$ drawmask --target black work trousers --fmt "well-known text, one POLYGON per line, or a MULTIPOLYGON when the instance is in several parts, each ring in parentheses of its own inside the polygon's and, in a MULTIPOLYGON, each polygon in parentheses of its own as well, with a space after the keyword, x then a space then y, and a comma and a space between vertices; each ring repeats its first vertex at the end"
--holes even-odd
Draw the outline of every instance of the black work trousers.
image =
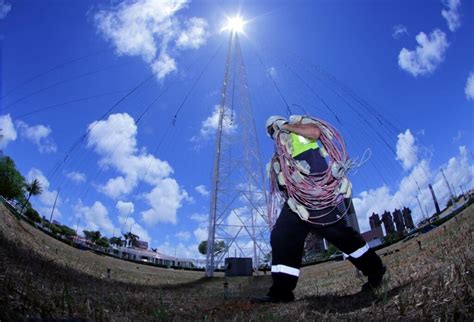
POLYGON ((304 243, 307 236, 311 230, 335 246, 340 250, 349 256, 348 258, 364 275, 369 276, 377 273, 384 268, 380 259, 372 249, 370 249, 359 233, 352 228, 347 226, 344 219, 341 220, 334 224, 326 226, 314 226, 300 219, 298 215, 291 211, 288 205, 285 203, 271 233, 272 259, 272 275, 273 283, 268 295, 273 297, 282 298, 287 298, 292 296, 292 292, 296 286, 299 275, 299 271, 304 250, 304 243))

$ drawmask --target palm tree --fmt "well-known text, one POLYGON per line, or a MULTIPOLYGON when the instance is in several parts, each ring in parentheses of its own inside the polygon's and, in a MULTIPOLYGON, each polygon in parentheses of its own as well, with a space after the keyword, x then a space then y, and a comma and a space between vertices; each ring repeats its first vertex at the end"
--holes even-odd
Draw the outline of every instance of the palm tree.
POLYGON ((134 243, 140 238, 139 236, 134 234, 130 232, 126 233, 123 233, 123 235, 126 242, 128 239, 128 246, 133 246, 134 243))
POLYGON ((20 214, 22 214, 24 209, 27 205, 28 204, 31 197, 32 196, 41 194, 43 191, 40 181, 38 179, 34 179, 31 183, 27 184, 26 185, 26 189, 28 193, 28 196, 26 201, 23 205, 21 209, 20 214))

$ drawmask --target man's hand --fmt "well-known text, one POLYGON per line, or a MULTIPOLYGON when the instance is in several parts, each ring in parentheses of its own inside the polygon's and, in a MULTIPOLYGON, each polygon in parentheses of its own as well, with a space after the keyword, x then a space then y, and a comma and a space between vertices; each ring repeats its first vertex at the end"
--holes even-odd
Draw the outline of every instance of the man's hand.
POLYGON ((281 119, 276 121, 273 124, 274 130, 277 131, 281 131, 283 129, 284 125, 288 123, 287 121, 281 119))

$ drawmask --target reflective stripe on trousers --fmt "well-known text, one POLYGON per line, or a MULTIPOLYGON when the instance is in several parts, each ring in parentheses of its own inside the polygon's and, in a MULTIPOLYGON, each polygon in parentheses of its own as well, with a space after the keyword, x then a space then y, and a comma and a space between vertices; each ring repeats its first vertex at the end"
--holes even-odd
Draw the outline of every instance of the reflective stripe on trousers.
POLYGON ((282 273, 298 277, 300 272, 300 270, 299 269, 284 265, 280 264, 276 265, 272 265, 271 270, 272 273, 282 273))

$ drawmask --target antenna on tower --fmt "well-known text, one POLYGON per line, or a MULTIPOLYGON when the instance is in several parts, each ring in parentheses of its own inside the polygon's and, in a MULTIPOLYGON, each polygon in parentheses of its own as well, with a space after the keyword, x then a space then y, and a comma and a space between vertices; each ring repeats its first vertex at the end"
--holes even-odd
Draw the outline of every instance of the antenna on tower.
POLYGON ((238 33, 238 29, 232 28, 229 38, 220 103, 218 109, 219 116, 216 137, 208 231, 208 236, 206 254, 206 277, 212 277, 214 271, 220 264, 226 254, 234 254, 239 257, 251 257, 254 271, 258 272, 259 261, 270 252, 269 238, 270 232, 269 223, 267 219, 268 209, 268 202, 263 167, 261 162, 256 129, 248 88, 246 70, 242 55, 238 33), (219 251, 215 245, 224 245, 224 251, 219 251))

